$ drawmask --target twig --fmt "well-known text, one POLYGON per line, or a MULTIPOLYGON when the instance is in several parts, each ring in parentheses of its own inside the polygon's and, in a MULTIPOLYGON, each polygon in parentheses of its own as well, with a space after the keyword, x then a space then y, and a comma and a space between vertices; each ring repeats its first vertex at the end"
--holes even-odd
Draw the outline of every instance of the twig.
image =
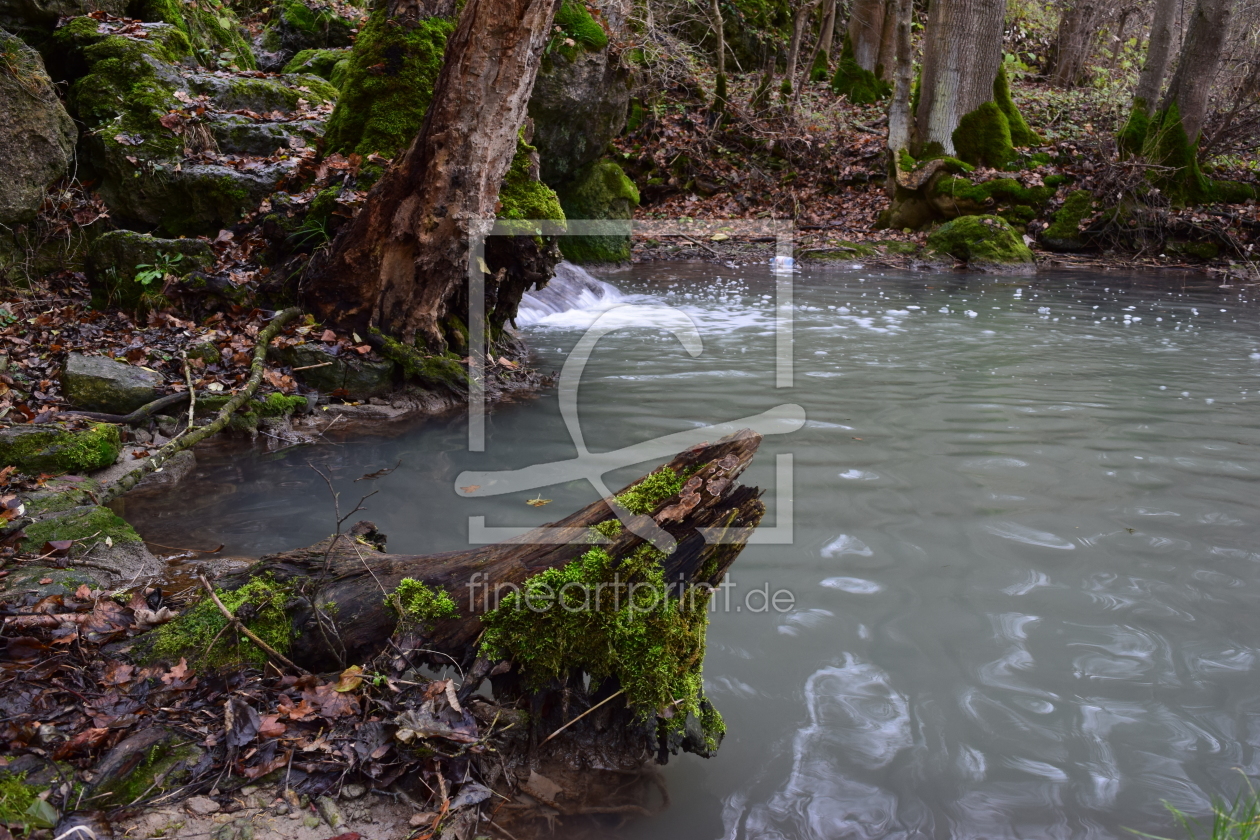
POLYGON ((611 700, 624 693, 626 689, 621 689, 593 706, 556 730, 539 744, 540 747, 580 720, 611 700))
POLYGON ((261 639, 232 614, 221 601, 204 575, 198 575, 198 579, 213 602, 220 611, 237 630, 242 633, 271 658, 304 676, 311 676, 309 672, 292 662, 261 639))
POLYGON ((195 422, 195 415, 196 397, 195 390, 188 362, 186 350, 182 354, 185 378, 189 397, 188 417, 187 428, 190 429, 194 428, 195 422))
POLYGON ((320 368, 333 365, 334 361, 330 361, 326 362, 293 368, 291 370, 294 372, 302 371, 320 368))

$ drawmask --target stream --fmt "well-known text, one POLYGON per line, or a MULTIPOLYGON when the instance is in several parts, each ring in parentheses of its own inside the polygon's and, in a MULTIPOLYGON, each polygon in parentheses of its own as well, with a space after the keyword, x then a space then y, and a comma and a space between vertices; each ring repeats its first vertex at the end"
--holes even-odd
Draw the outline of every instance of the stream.
MULTIPOLYGON (((1260 763, 1260 337, 1257 306, 1245 289, 1219 289, 1190 274, 1044 273, 1036 277, 882 272, 844 265, 794 275, 792 386, 776 388, 774 277, 766 266, 657 263, 602 274, 610 287, 566 267, 562 287, 522 307, 521 330, 542 369, 559 371, 569 350, 601 311, 623 303, 659 307, 608 313, 622 329, 601 339, 581 379, 577 406, 586 445, 594 453, 798 403, 809 419, 799 431, 769 436, 742 482, 766 488, 764 529, 791 529, 791 543, 749 545, 733 568, 730 596, 712 616, 704 680, 730 731, 716 758, 676 757, 664 768, 673 805, 622 830, 629 838, 1121 838, 1131 829, 1180 837, 1161 800, 1199 816, 1214 794, 1232 798, 1260 763), (661 325, 670 323, 662 304, 689 315, 704 343, 695 359, 661 325), (791 454, 791 486, 776 489, 776 455, 791 454), (791 593, 790 609, 764 608, 763 589, 791 593)), ((575 456, 555 391, 494 408, 486 421, 485 452, 470 452, 464 415, 422 420, 384 434, 271 453, 237 443, 206 449, 193 476, 162 495, 127 499, 126 515, 146 539, 165 546, 225 546, 223 555, 253 555, 311 544, 331 532, 335 516, 329 492, 307 462, 333 475, 344 514, 362 494, 378 489, 362 514, 388 535, 392 553, 426 553, 467 547, 471 516, 491 527, 531 527, 559 518, 597 497, 585 480, 497 496, 457 495, 464 471, 514 469, 575 456), (396 471, 374 482, 353 479, 398 463, 396 471)), ((646 471, 647 463, 617 469, 605 478, 614 490, 646 471)))

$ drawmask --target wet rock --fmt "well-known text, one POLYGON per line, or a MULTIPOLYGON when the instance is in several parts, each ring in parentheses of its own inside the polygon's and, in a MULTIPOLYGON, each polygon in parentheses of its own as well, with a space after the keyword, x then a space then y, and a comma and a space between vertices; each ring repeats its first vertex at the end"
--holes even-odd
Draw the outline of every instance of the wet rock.
POLYGON ((342 391, 351 399, 363 399, 389 392, 393 387, 395 364, 387 360, 373 361, 348 353, 334 355, 320 345, 308 343, 284 348, 269 348, 269 355, 281 364, 294 369, 294 376, 306 386, 327 393, 342 391))
POLYGON ((94 505, 85 505, 44 515, 25 529, 28 549, 40 549, 46 542, 68 540, 74 542, 66 558, 71 568, 84 567, 81 571, 104 584, 160 574, 163 564, 148 551, 140 537, 126 521, 109 509, 94 505))
POLYGON ((77 408, 116 414, 126 414, 158 398, 157 388, 163 381, 157 373, 103 356, 89 356, 78 353, 69 353, 61 378, 62 390, 71 404, 77 408))
MULTIPOLYGON (((592 220, 630 220, 639 202, 639 191, 617 163, 610 160, 600 160, 583 168, 573 180, 563 185, 557 190, 566 218, 592 220)), ((630 235, 590 236, 567 236, 560 239, 560 249, 566 258, 580 264, 620 262, 629 261, 631 253, 630 235)))
POLYGON ((196 467, 196 458, 192 450, 184 450, 177 453, 169 459, 156 471, 148 474, 136 487, 134 491, 164 489, 175 485, 191 474, 196 467))
POLYGON ((315 805, 321 817, 330 827, 335 829, 344 824, 345 819, 333 799, 327 796, 320 796, 315 801, 315 805))
POLYGON ((186 803, 186 807, 189 812, 197 816, 208 816, 217 813, 221 810, 221 805, 208 797, 202 796, 193 796, 186 803))
POLYGON ((122 448, 118 427, 107 424, 98 424, 82 431, 73 431, 49 424, 15 426, 0 429, 0 466, 15 466, 21 471, 30 475, 71 473, 99 469, 113 464, 122 448))
POLYGON ((6 57, 0 68, 0 173, 0 224, 8 225, 32 218, 43 203, 47 187, 67 172, 78 131, 57 96, 38 54, 12 35, 0 29, 0 54, 6 57))

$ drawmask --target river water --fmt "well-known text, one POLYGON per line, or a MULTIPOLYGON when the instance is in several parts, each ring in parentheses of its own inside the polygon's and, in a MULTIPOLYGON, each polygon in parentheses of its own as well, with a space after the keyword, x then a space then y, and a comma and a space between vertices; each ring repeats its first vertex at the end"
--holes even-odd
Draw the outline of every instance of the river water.
MULTIPOLYGON (((637 309, 607 314, 626 328, 602 338, 580 381, 578 412, 587 447, 598 452, 795 403, 806 411, 804 428, 768 438, 743 481, 766 488, 767 525, 791 530, 791 543, 749 546, 734 567, 730 595, 711 619, 705 686, 730 728, 716 758, 677 757, 665 769, 674 805, 624 831, 635 838, 1023 838, 1126 837, 1128 828, 1174 836, 1162 799, 1193 815, 1206 812, 1210 794, 1233 795, 1260 767, 1260 346, 1257 306, 1242 289, 1213 290, 1184 275, 1044 274, 1036 278, 881 272, 846 266, 794 275, 792 386, 776 387, 774 281, 768 269, 666 263, 604 275, 620 293, 590 283, 575 312, 554 301, 523 313, 523 333, 543 368, 556 370, 597 311, 615 303, 675 307, 697 324, 704 351, 693 359, 662 325, 669 317, 637 309), (763 610, 765 588, 792 593, 792 608, 763 610), (776 455, 792 455, 789 486, 776 488, 776 455)), ((396 434, 263 455, 220 450, 202 458, 196 477, 160 498, 128 503, 127 514, 146 537, 168 545, 226 544, 225 553, 250 555, 312 543, 331 530, 332 501, 307 462, 333 473, 344 512, 370 483, 382 492, 364 503, 396 552, 430 552, 467 546, 471 515, 492 527, 533 526, 556 518, 595 498, 585 480, 489 498, 456 495, 463 471, 510 469, 575 456, 553 392, 495 409, 487 420, 485 452, 469 452, 463 417, 424 421, 396 434), (402 460, 398 470, 374 483, 352 480, 402 460)), ((632 465, 607 477, 614 489, 644 471, 632 465)))

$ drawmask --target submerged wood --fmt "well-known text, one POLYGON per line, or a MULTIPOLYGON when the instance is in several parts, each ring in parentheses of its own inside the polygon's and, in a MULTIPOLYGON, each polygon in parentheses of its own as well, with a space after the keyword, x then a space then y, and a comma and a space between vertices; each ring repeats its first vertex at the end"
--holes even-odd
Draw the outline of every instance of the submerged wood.
MULTIPOLYGON (((544 570, 568 564, 590 549, 589 527, 616 516, 602 499, 546 527, 573 529, 573 544, 544 544, 541 528, 507 542, 433 555, 397 555, 380 552, 370 542, 374 527, 364 522, 351 531, 302 549, 265 556, 245 572, 219 582, 227 588, 243 585, 250 576, 268 575, 280 582, 292 582, 305 595, 292 611, 295 637, 290 656, 300 665, 318 671, 366 661, 384 651, 398 620, 385 599, 407 577, 448 592, 459 609, 459 618, 438 621, 424 640, 435 662, 449 662, 448 657, 468 668, 476 657, 476 642, 482 631, 481 615, 497 603, 490 601, 501 586, 517 585, 544 570), (321 615, 316 616, 312 604, 320 605, 321 615)), ((760 489, 735 482, 757 452, 762 436, 746 429, 720 440, 681 452, 665 465, 680 475, 700 465, 701 488, 694 498, 685 490, 682 509, 695 502, 689 510, 681 511, 677 494, 660 502, 651 515, 654 521, 677 541, 677 548, 663 560, 666 581, 679 586, 720 583, 765 512, 760 489), (708 544, 699 528, 726 529, 724 541, 708 544)), ((625 557, 646 541, 626 529, 604 548, 615 558, 625 557)))

